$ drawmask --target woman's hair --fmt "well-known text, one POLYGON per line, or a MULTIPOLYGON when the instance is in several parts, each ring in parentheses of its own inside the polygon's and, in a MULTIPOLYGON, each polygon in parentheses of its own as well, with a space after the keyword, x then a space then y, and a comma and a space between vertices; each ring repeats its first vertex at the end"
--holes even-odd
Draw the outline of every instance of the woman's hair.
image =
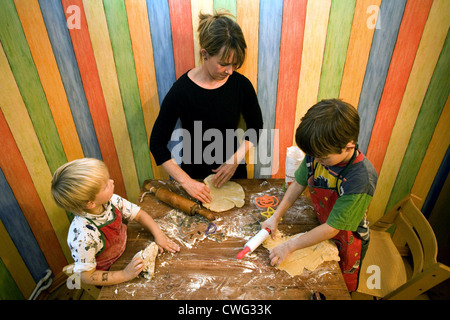
MULTIPOLYGON (((233 57, 233 64, 235 64, 237 69, 241 67, 244 62, 245 58, 246 43, 240 26, 232 19, 230 17, 234 18, 234 16, 226 12, 216 12, 215 15, 199 13, 199 25, 198 27, 200 48, 206 50, 210 56, 214 56, 218 54, 223 47, 224 49, 220 61, 228 62, 231 57, 233 57)), ((203 59, 202 55, 199 56, 203 59)))
POLYGON ((94 200, 96 196, 100 191, 102 186, 109 177, 109 172, 104 162, 93 158, 83 158, 66 163, 57 169, 54 174, 51 185, 51 190, 53 198, 58 205, 65 210, 77 214, 81 214, 86 208, 87 203, 94 200))
POLYGON ((351 105, 340 100, 333 99, 322 100, 308 110, 297 128, 295 137, 297 145, 306 153, 314 157, 321 158, 330 154, 341 154, 343 150, 350 141, 357 144, 360 126, 360 119, 357 110, 351 105))

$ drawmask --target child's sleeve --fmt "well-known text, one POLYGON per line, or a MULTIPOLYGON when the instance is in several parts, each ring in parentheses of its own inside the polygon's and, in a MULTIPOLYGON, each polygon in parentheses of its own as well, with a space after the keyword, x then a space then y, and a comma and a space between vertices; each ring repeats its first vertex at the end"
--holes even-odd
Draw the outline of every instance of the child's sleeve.
POLYGON ((121 211, 125 219, 130 220, 134 220, 134 219, 141 208, 137 205, 115 194, 114 193, 111 199, 112 203, 115 207, 121 211))
POLYGON ((91 270, 96 268, 96 254, 103 248, 103 244, 101 240, 101 236, 97 228, 88 222, 84 219, 75 217, 70 226, 67 240, 74 262, 74 273, 77 273, 91 270))
POLYGON ((307 186, 308 182, 308 172, 306 164, 306 158, 305 156, 299 167, 295 172, 295 179, 297 183, 303 186, 307 186))

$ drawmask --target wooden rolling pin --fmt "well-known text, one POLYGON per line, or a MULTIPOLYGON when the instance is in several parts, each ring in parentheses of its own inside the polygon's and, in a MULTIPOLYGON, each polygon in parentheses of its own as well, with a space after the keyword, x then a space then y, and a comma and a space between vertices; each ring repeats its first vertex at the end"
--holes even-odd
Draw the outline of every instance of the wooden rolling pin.
POLYGON ((187 214, 192 216, 197 213, 203 216, 209 220, 215 220, 214 214, 209 210, 203 207, 199 204, 161 187, 158 188, 154 187, 149 187, 149 192, 155 195, 157 199, 158 199, 167 204, 187 214))

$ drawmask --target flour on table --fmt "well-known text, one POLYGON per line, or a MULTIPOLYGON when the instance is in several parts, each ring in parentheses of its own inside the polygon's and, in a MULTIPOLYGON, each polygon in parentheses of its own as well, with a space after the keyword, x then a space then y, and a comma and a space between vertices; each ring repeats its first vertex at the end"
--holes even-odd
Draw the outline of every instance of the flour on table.
POLYGON ((159 249, 158 245, 154 242, 153 242, 144 249, 138 252, 135 256, 139 256, 144 262, 144 268, 142 272, 143 277, 149 280, 153 277, 155 271, 155 267, 156 257, 158 253, 159 249))
MULTIPOLYGON (((278 267, 278 269, 287 271, 292 276, 300 275, 306 269, 313 271, 322 263, 325 261, 339 261, 339 252, 335 244, 329 240, 325 240, 315 245, 292 252, 278 267)), ((302 235, 300 234, 285 237, 278 231, 274 241, 270 236, 263 244, 264 247, 270 250, 290 239, 302 235)))
POLYGON ((203 206, 214 212, 220 212, 229 210, 235 207, 242 207, 245 203, 244 199, 245 197, 245 193, 241 185, 235 182, 231 181, 227 182, 219 188, 215 187, 211 179, 216 175, 213 174, 204 179, 205 184, 209 187, 212 200, 210 203, 203 203, 203 206))

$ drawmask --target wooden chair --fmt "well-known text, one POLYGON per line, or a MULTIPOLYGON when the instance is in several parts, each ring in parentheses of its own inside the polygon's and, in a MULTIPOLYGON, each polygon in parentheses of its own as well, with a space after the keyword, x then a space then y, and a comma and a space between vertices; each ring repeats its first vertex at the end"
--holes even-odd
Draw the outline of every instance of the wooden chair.
POLYGON ((100 289, 94 285, 90 285, 83 283, 80 278, 75 277, 79 277, 73 273, 74 264, 69 264, 71 265, 68 265, 63 268, 63 272, 69 277, 68 282, 72 281, 73 287, 73 289, 82 289, 85 291, 94 298, 97 299, 100 293, 100 289))
POLYGON ((389 211, 370 228, 371 238, 367 252, 361 267, 357 292, 384 299, 413 299, 431 288, 444 281, 450 277, 450 267, 437 262, 437 242, 433 231, 427 220, 413 202, 414 195, 408 195, 389 211), (385 231, 395 229, 392 235, 385 231), (412 259, 412 265, 408 261, 412 259))

